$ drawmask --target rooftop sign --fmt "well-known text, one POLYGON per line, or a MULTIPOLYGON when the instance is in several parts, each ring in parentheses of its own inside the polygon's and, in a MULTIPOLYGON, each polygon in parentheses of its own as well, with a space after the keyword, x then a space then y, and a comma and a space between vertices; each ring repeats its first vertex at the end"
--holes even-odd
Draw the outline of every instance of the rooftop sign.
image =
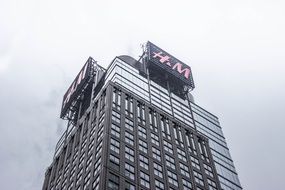
POLYGON ((91 76, 92 62, 92 60, 88 60, 91 58, 89 58, 74 80, 71 85, 68 89, 66 93, 64 95, 62 105, 61 114, 61 118, 63 118, 72 104, 73 101, 80 95, 86 84, 89 80, 91 76))
POLYGON ((192 89, 195 87, 192 75, 191 68, 165 51, 161 49, 149 41, 147 44, 147 53, 148 59, 150 62, 163 69, 180 79, 185 83, 192 89))

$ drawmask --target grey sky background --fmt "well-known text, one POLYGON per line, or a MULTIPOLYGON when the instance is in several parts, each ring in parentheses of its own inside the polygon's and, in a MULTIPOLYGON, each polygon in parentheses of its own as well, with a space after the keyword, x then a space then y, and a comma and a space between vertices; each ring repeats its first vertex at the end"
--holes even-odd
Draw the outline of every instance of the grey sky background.
POLYGON ((284 126, 285 110, 285 1, 242 0, 236 1, 223 0, 215 1, 207 0, 167 1, 163 0, 125 1, 107 0, 103 1, 89 0, 50 1, 32 0, 18 1, 12 0, 6 1, 0 0, 0 179, 1 189, 18 190, 34 190, 41 189, 45 170, 51 163, 56 143, 65 128, 66 123, 59 119, 60 108, 63 95, 89 56, 91 56, 101 64, 106 67, 116 55, 129 54, 136 58, 141 54, 140 44, 150 40, 192 67, 196 87, 193 92, 195 102, 219 117, 241 182, 245 190, 283 190, 285 185, 285 151, 284 146, 285 130, 284 126))

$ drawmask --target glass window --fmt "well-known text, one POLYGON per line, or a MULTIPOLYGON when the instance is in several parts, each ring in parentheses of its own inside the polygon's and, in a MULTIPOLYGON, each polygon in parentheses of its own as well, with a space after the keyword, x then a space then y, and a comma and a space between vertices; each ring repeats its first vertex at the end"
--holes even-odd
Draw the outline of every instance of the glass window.
POLYGON ((192 185, 188 180, 182 179, 183 186, 183 190, 192 190, 192 185))
POLYGON ((120 114, 118 112, 112 111, 112 120, 117 123, 120 123, 120 114))
POLYGON ((112 123, 111 126, 111 134, 112 134, 118 138, 120 138, 120 127, 112 123))
POLYGON ((194 175, 195 182, 203 186, 204 186, 204 182, 203 179, 202 174, 199 173, 195 171, 193 171, 194 175))
POLYGON ((134 131, 134 126, 133 121, 127 118, 125 120, 125 124, 126 128, 130 130, 130 131, 134 131))
POLYGON ((139 165, 145 169, 148 170, 148 162, 149 164, 148 158, 142 155, 139 155, 139 165))
POLYGON ((97 142, 99 142, 99 141, 103 136, 104 129, 104 125, 103 125, 99 126, 99 128, 97 138, 97 142))
POLYGON ((205 171, 205 173, 211 177, 213 177, 213 175, 212 168, 206 164, 203 164, 205 171))
POLYGON ((134 136, 130 133, 126 131, 125 134, 125 142, 133 146, 134 144, 134 136))
POLYGON ((125 190, 135 190, 135 186, 132 184, 126 181, 125 182, 125 190))
POLYGON ((156 179, 155 180, 155 184, 156 190, 164 190, 164 184, 160 181, 156 179))
POLYGON ((133 100, 131 96, 130 98, 130 96, 126 94, 125 107, 125 111, 126 115, 130 116, 132 119, 133 115, 133 100))
POLYGON ((209 179, 207 179, 208 184, 209 186, 209 190, 216 190, 217 188, 216 189, 216 184, 213 180, 209 179))
POLYGON ((102 139, 97 146, 96 148, 96 152, 95 156, 96 158, 101 154, 102 150, 102 141, 103 143, 102 139))
POLYGON ((119 177, 111 173, 110 174, 110 178, 108 182, 108 188, 109 188, 113 190, 119 190, 119 177))
POLYGON ((192 156, 190 156, 191 160, 191 162, 192 166, 198 169, 199 171, 200 169, 199 160, 192 156))
POLYGON ((125 176, 133 180, 135 179, 135 172, 134 167, 127 163, 125 163, 125 176))
POLYGON ((137 112, 138 122, 143 124, 144 126, 145 124, 145 106, 139 102, 137 104, 137 112))
POLYGON ((119 158, 113 155, 110 155, 110 166, 114 169, 118 171, 119 169, 119 158))
POLYGON ((151 133, 151 142, 156 145, 159 146, 159 140, 158 136, 153 133, 151 133))
POLYGON ((178 158, 184 161, 185 162, 187 162, 185 151, 180 149, 181 148, 177 148, 178 158))
POLYGON ((92 176, 96 176, 100 171, 101 167, 101 157, 95 162, 94 171, 94 175, 92 176))
POLYGON ((113 92, 113 96, 112 101, 113 99, 113 107, 118 110, 120 110, 121 100, 121 92, 117 89, 115 88, 113 92))
POLYGON ((189 170, 188 166, 185 165, 181 163, 179 163, 181 174, 189 178, 190 178, 189 171, 189 170))
POLYGON ((139 150, 147 154, 147 147, 148 149, 147 143, 140 139, 139 140, 139 150))
POLYGON ((150 188, 149 177, 149 175, 141 171, 140 172, 140 181, 141 185, 146 186, 144 187, 150 188))
POLYGON ((95 190, 99 190, 99 189, 100 175, 98 175, 95 179, 93 183, 92 184, 93 189, 95 190))
POLYGON ((178 187, 177 176, 176 174, 168 170, 167 172, 168 178, 168 182, 178 187))
POLYGON ((152 147, 153 158, 158 159, 156 160, 161 161, 161 155, 160 150, 154 147, 152 147))
POLYGON ((139 136, 140 136, 146 139, 146 129, 139 125, 138 128, 138 132, 139 136))
POLYGON ((133 150, 130 148, 126 146, 125 149, 125 158, 133 162, 134 162, 134 150, 133 150))
POLYGON ((115 140, 116 139, 111 138, 110 143, 110 149, 118 154, 119 154, 120 150, 120 145, 119 141, 115 140))
POLYGON ((155 175, 161 177, 159 178, 163 178, 162 167, 158 164, 154 162, 153 163, 154 169, 154 173, 155 175))
POLYGON ((175 170, 176 168, 175 167, 175 163, 174 159, 170 156, 166 154, 165 153, 166 164, 167 166, 175 170))
POLYGON ((167 141, 163 140, 164 150, 168 151, 169 153, 173 154, 173 151, 172 144, 167 141))

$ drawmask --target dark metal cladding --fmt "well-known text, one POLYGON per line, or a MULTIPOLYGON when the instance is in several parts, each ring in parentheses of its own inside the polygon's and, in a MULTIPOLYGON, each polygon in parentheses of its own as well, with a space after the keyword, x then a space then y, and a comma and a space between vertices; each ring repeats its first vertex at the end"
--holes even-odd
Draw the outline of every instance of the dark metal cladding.
POLYGON ((182 80, 190 89, 194 89, 195 85, 194 84, 192 73, 190 67, 179 60, 165 51, 148 41, 147 46, 147 56, 149 65, 154 64, 160 68, 170 73, 176 77, 182 80))

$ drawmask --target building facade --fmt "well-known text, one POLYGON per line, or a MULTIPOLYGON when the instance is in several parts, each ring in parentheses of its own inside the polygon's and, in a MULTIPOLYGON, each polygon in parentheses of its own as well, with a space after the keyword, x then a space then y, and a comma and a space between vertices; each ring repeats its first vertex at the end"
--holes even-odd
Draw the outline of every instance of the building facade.
POLYGON ((149 42, 147 47, 139 61, 129 56, 120 56, 115 58, 106 70, 100 66, 90 57, 64 96, 61 117, 68 120, 67 129, 57 144, 53 162, 46 172, 43 186, 43 190, 55 190, 59 189, 74 190, 120 189, 127 190, 156 189, 215 190, 238 190, 242 189, 221 128, 217 117, 195 104, 190 92, 194 87, 192 76, 190 68, 166 52, 149 42))

